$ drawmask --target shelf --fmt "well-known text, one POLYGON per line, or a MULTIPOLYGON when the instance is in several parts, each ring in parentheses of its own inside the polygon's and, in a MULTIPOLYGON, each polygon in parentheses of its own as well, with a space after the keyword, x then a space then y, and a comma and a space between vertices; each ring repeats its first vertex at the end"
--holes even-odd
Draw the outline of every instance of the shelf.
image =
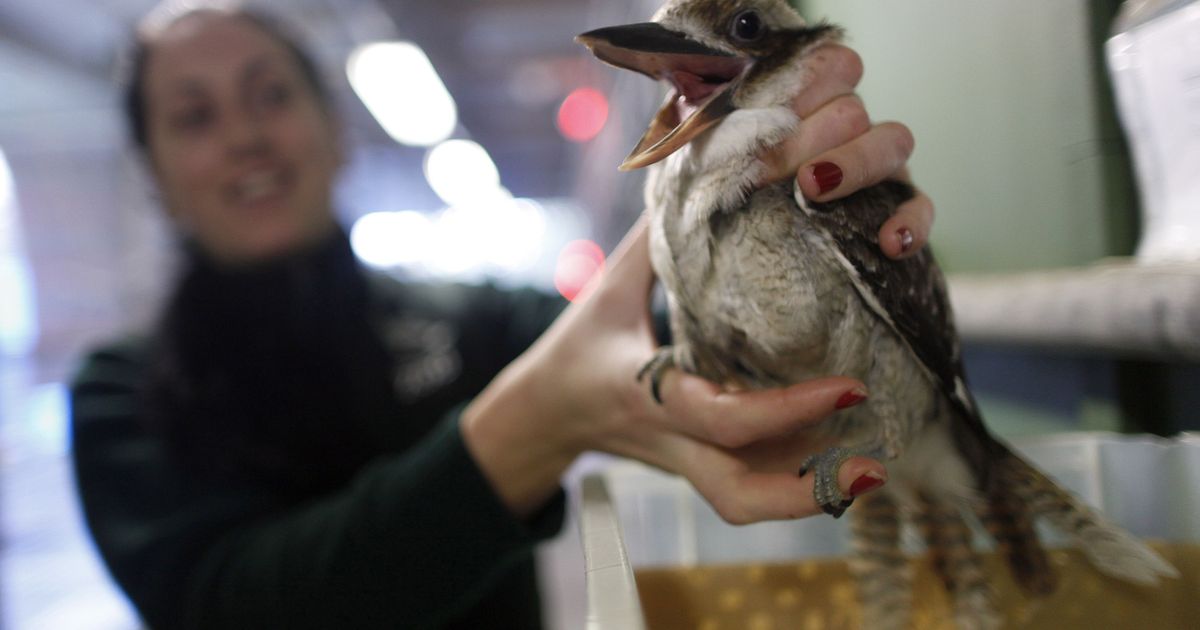
POLYGON ((1200 361, 1200 264, 1174 264, 1140 265, 1128 259, 1115 259, 1087 267, 1033 272, 986 275, 963 274, 949 276, 950 295, 960 334, 966 342, 1053 347, 1166 360, 1200 361))

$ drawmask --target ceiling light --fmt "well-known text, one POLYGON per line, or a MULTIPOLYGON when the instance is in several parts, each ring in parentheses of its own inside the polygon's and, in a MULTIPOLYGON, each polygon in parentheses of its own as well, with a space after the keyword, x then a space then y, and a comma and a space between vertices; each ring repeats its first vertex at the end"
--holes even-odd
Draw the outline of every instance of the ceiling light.
POLYGON ((22 246, 13 176, 4 153, 0 149, 0 356, 22 357, 32 352, 36 344, 39 333, 35 286, 32 270, 22 246))
POLYGON ((451 136, 457 125, 457 112, 455 103, 425 53, 417 45, 407 42, 381 42, 363 45, 352 53, 347 63, 347 74, 351 85, 372 115, 392 138, 403 144, 418 146, 432 146, 451 136))
POLYGON ((424 172, 429 185, 448 206, 457 206, 473 204, 497 197, 500 190, 500 177, 496 166, 486 150, 475 141, 458 139, 442 142, 427 153, 424 164, 424 172))
POLYGON ((356 256, 367 265, 378 268, 389 268, 416 265, 423 262, 429 257, 433 224, 425 214, 413 211, 377 212, 362 216, 352 226, 350 236, 351 246, 356 256))

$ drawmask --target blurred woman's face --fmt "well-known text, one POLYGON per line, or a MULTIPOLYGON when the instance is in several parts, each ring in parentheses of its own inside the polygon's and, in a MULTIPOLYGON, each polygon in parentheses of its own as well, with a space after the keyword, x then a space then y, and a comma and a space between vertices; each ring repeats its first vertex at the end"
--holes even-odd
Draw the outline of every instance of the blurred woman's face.
POLYGON ((201 13, 182 18, 154 40, 144 73, 144 96, 149 159, 165 205, 179 226, 220 262, 239 264, 283 254, 320 239, 334 227, 331 200, 333 184, 341 159, 336 126, 286 47, 246 19, 226 15, 201 13))

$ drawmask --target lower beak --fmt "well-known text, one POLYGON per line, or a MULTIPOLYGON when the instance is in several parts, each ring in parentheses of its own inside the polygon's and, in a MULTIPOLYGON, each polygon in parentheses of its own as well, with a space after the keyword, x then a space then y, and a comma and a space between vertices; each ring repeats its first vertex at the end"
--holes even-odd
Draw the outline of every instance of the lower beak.
POLYGON ((632 152, 620 166, 620 170, 630 170, 650 165, 665 158, 736 109, 732 98, 751 61, 723 51, 714 49, 655 23, 643 23, 599 29, 578 36, 576 40, 585 45, 600 59, 615 66, 644 74, 652 78, 671 82, 676 88, 669 96, 632 152), (681 119, 680 105, 692 112, 681 119))

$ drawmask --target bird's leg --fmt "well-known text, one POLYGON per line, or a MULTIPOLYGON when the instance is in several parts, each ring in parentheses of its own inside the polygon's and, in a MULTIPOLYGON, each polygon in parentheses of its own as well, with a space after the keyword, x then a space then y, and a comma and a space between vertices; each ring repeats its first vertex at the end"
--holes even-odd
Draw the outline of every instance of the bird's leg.
POLYGON ((983 560, 973 548, 971 531, 960 510, 952 501, 941 500, 920 492, 918 498, 920 511, 916 519, 918 527, 922 532, 935 570, 952 596, 955 621, 958 628, 989 630, 1002 626, 984 570, 983 560))
POLYGON ((803 462, 798 475, 803 476, 811 472, 815 475, 814 482, 814 498, 822 510, 836 518, 840 517, 853 502, 855 498, 845 495, 841 490, 837 482, 838 471, 844 462, 853 456, 865 456, 880 460, 885 452, 880 447, 848 447, 836 446, 810 456, 803 462))
POLYGON ((655 401, 661 405, 662 401, 660 390, 661 378, 665 371, 676 365, 674 350, 673 346, 666 345, 659 347, 654 356, 638 371, 637 378, 639 382, 649 376, 651 393, 655 401))
POLYGON ((863 496, 851 516, 852 545, 853 553, 850 562, 850 570, 856 575, 863 620, 861 627, 876 630, 903 630, 910 627, 912 600, 913 568, 903 550, 901 541, 902 517, 900 508, 895 499, 885 493, 874 493, 863 496))

